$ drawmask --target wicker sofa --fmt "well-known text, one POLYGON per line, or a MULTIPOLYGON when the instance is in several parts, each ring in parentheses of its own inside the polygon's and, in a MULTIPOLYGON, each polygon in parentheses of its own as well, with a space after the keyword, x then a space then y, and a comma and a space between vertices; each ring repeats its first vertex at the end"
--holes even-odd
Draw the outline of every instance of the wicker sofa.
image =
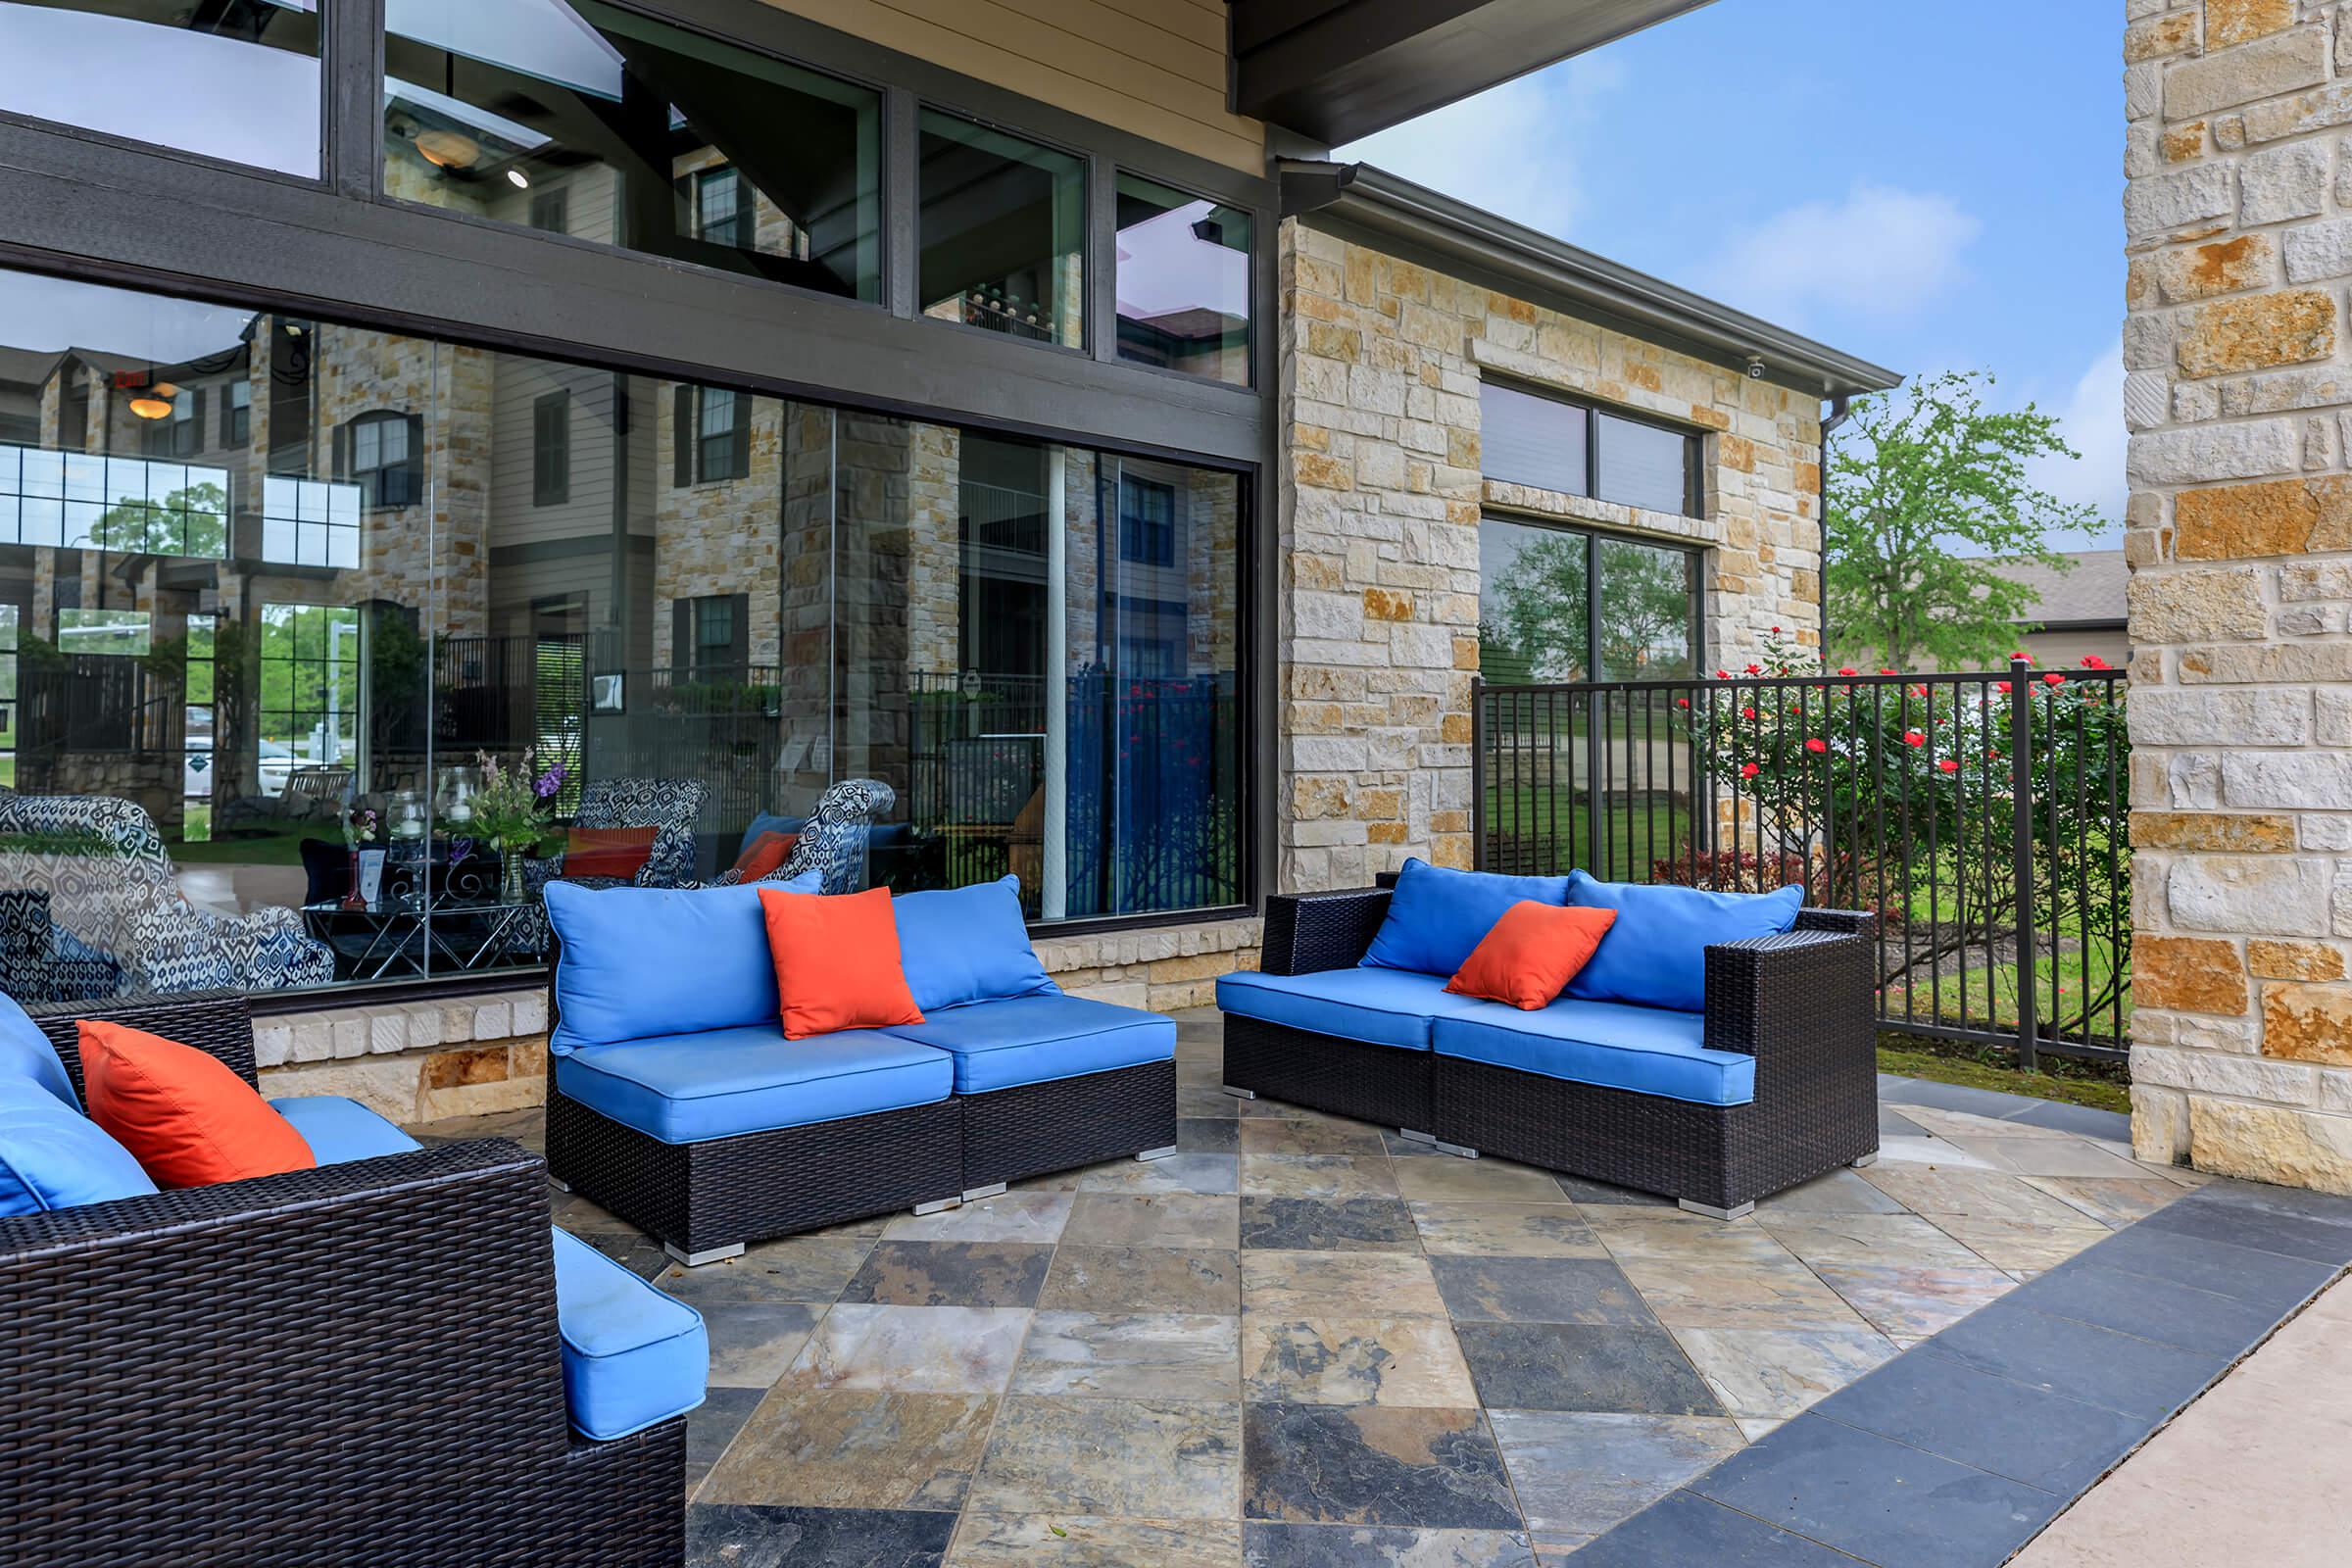
MULTIPOLYGON (((894 900, 906 975, 925 1021, 785 1040, 755 884, 688 890, 550 890, 549 911, 560 941, 551 974, 547 1152, 553 1178, 660 1239, 672 1256, 692 1267, 741 1253, 747 1244, 897 1209, 930 1210, 1000 1192, 1010 1181, 1111 1159, 1171 1154, 1176 1141, 1175 1024, 1164 1016, 1063 995, 1036 964, 1011 881, 894 900), (992 946, 997 959, 992 979, 975 955, 992 946)), ((782 890, 815 893, 823 878, 818 867, 782 890)))
MULTIPOLYGON (((1441 992, 1441 976, 1392 990, 1349 1035, 1300 1025, 1344 1015, 1304 1004, 1385 971, 1358 969, 1390 908, 1391 886, 1269 899, 1260 973, 1303 982, 1229 976, 1221 982, 1227 1092, 1283 1101, 1392 1127, 1459 1154, 1489 1153, 1675 1199, 1687 1209, 1729 1219, 1749 1211, 1756 1200, 1843 1165, 1869 1164, 1878 1148, 1871 915, 1805 907, 1789 932, 1706 947, 1703 1022, 1678 1020, 1697 1048, 1611 1052, 1599 1071, 1544 1055, 1538 1040, 1526 1054, 1493 1048, 1499 1032, 1533 1029, 1558 1036, 1580 1004, 1565 1000, 1536 1013, 1441 992), (1502 1064, 1495 1057, 1540 1063, 1546 1071, 1502 1064)), ((1608 1008, 1613 1022, 1642 1026, 1636 1009, 1608 1008)))
MULTIPOLYGON (((581 1436, 566 1389, 575 1379, 573 1305, 558 1306, 565 1236, 552 1240, 544 1163, 504 1139, 419 1147, 360 1105, 330 1099, 277 1102, 318 1152, 318 1169, 0 1218, 0 1385, 9 1389, 9 1465, 0 1466, 0 1560, 12 1563, 466 1564, 675 1565, 683 1556, 684 1420, 674 1415, 607 1442, 581 1436), (337 1139, 399 1151, 330 1163, 337 1139)), ((253 1031, 241 996, 214 995, 30 1009, 80 1093, 75 1020, 100 1016, 203 1049, 254 1082, 253 1031)), ((625 1294, 628 1281, 598 1278, 594 1289, 625 1294)))

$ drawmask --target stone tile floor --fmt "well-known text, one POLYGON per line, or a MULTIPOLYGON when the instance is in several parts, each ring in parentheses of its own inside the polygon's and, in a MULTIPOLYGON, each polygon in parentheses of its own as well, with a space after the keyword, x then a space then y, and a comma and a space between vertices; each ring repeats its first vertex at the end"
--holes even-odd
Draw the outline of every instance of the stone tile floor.
MULTIPOLYGON (((752 1248, 742 1258, 685 1271, 622 1221, 559 1194, 556 1220, 703 1310, 713 1342, 711 1396, 690 1419, 689 1563, 758 1568, 1532 1568, 1554 1562, 1873 1367, 2189 1190, 2197 1175, 2132 1162, 2117 1118, 1892 1079, 1882 1082, 1882 1162, 1821 1178, 1727 1224, 1684 1214, 1661 1200, 1492 1159, 1462 1160, 1358 1123, 1221 1094, 1218 1016, 1180 1017, 1180 1154, 1048 1177, 940 1215, 883 1217, 752 1248)), ((431 1135, 538 1137, 537 1112, 432 1125, 431 1135)))

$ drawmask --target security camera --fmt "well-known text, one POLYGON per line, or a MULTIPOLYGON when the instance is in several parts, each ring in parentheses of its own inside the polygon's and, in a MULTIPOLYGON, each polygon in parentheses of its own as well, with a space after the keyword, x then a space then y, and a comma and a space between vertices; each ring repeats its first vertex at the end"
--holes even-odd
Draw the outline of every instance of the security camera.
POLYGON ((1766 372, 1765 361, 1759 356, 1750 356, 1746 362, 1746 375, 1752 379, 1762 379, 1766 372))

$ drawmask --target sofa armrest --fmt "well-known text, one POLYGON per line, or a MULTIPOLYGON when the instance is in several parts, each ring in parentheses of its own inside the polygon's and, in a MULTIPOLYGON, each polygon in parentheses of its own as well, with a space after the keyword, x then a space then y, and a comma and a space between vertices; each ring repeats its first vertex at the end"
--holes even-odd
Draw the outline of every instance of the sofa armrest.
POLYGON ((1799 932, 1822 931, 1860 935, 1867 938, 1876 935, 1878 916, 1870 911, 1808 907, 1799 908, 1792 929, 1799 932))
POLYGON ((0 1473, 0 1561, 128 1560, 91 1547, 108 1541, 137 1559, 165 1541, 179 1561, 364 1561, 370 1529, 405 1540, 416 1518, 496 1517, 505 1488, 530 1492, 532 1470, 561 1464, 567 1447, 545 1165, 513 1142, 488 1140, 0 1221, 0 1385, 9 1389, 11 1463, 0 1473))
POLYGON ((1873 946, 1862 933, 1800 928, 1786 933, 1706 947, 1703 1046, 1769 1058, 1799 1052, 1841 1060, 1849 1054, 1860 1071, 1875 1072, 1876 1016, 1873 946))
POLYGON ((242 992, 220 991, 156 995, 92 1002, 61 1002, 28 1006, 28 1013, 55 1047, 78 1095, 86 1097, 78 1054, 78 1021, 107 1021, 153 1034, 201 1050, 222 1061, 249 1084, 258 1084, 252 1026, 246 997, 242 992))
POLYGON ((1279 895, 1268 898, 1263 928, 1261 969, 1270 974, 1300 974, 1355 966, 1363 956, 1387 913, 1392 893, 1386 887, 1296 895, 1279 895))

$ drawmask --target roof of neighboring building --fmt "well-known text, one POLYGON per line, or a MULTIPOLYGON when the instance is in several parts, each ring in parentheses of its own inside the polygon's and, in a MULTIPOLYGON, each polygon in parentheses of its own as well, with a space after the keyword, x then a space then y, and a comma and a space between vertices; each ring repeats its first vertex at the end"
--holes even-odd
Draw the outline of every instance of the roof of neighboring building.
POLYGON ((43 384, 61 356, 55 352, 26 350, 0 346, 0 381, 33 385, 43 384))
POLYGON ((2047 627, 2124 626, 2127 618, 2126 597, 2130 572, 2121 549, 2070 553, 2064 558, 2074 563, 2072 569, 2060 571, 2035 563, 2021 563, 2004 570, 2003 575, 2035 590, 2039 609, 2022 619, 2047 627))
POLYGON ((1718 363, 1760 366, 1772 378, 1825 397, 1887 390, 1901 383, 1900 374, 1368 165, 1287 159, 1280 168, 1284 216, 1323 215, 1374 233, 1383 244, 1429 256, 1443 270, 1571 314, 1602 317, 1649 339, 1680 345, 1718 363))

